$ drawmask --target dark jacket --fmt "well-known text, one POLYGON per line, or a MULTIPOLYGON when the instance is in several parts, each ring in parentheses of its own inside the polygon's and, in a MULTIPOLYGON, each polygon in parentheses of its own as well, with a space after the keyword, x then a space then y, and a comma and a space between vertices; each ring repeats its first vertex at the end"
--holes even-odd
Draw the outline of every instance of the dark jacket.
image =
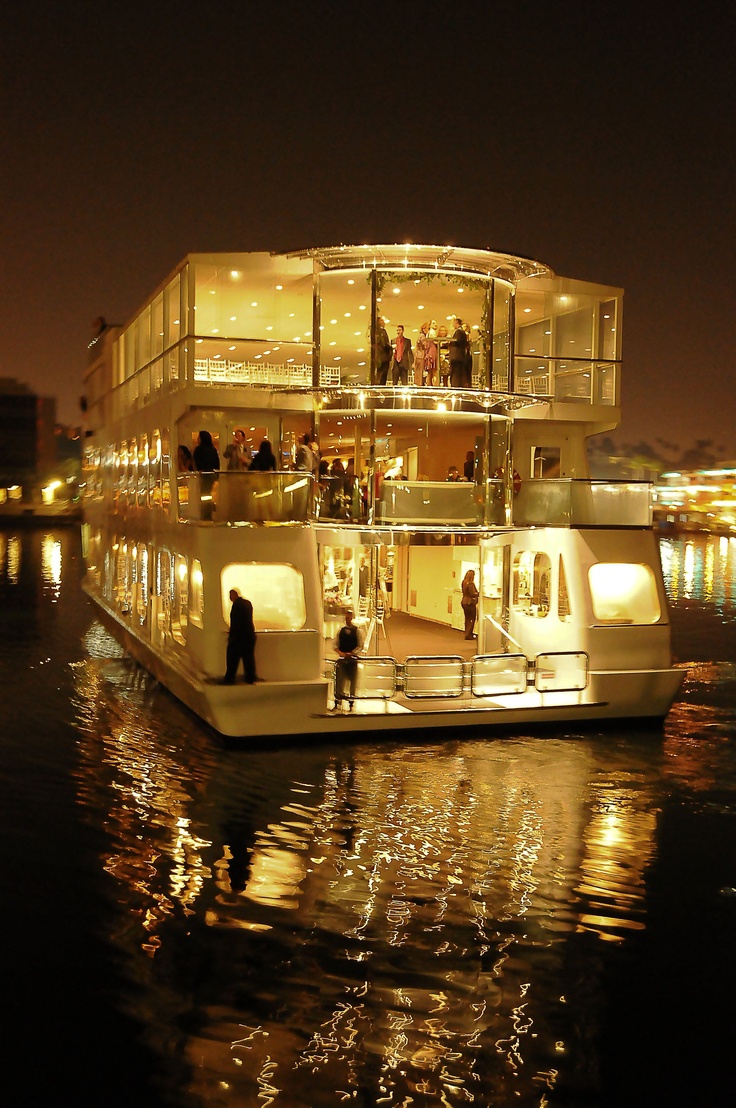
POLYGON ((193 455, 195 467, 199 471, 220 471, 220 460, 219 455, 213 444, 199 444, 194 450, 193 455))
POLYGON ((457 328, 454 333, 449 345, 449 361, 452 363, 465 363, 468 348, 467 333, 461 328, 457 328))
POLYGON ((256 633, 254 624, 252 603, 244 597, 237 597, 233 602, 231 607, 229 636, 231 640, 246 641, 255 641, 256 633))

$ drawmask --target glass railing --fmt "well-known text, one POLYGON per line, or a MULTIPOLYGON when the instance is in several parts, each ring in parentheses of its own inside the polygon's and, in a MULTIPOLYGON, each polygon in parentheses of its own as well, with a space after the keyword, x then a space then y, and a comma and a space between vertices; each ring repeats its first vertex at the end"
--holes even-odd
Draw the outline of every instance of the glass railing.
POLYGON ((271 523, 305 522, 311 517, 313 480, 312 474, 301 472, 251 472, 241 473, 224 471, 217 473, 191 473, 177 475, 178 519, 183 522, 212 522, 223 524, 243 522, 256 524, 271 523))
POLYGON ((517 356, 514 360, 514 392, 554 400, 610 406, 616 404, 617 362, 584 359, 517 356))
POLYGON ((652 523, 652 489, 650 484, 642 482, 618 482, 560 479, 536 479, 523 482, 513 500, 513 522, 515 526, 591 526, 606 527, 629 526, 649 527, 652 523))
MULTIPOLYGON (((270 473, 194 473, 177 475, 178 517, 182 522, 249 523, 283 523, 316 520, 360 524, 369 520, 369 509, 358 481, 348 477, 323 478, 320 482, 302 471, 270 473)), ((512 526, 597 527, 650 527, 653 519, 652 487, 647 483, 554 479, 524 480, 513 497, 511 516, 512 526)), ((456 527, 504 526, 505 515, 501 480, 493 478, 484 485, 465 482, 385 481, 374 505, 373 523, 377 525, 449 526, 456 527)))
POLYGON ((396 524, 412 523, 419 524, 448 524, 477 526, 483 522, 484 512, 482 487, 467 482, 395 481, 385 480, 374 510, 376 522, 396 524))
POLYGON ((358 522, 367 518, 367 502, 360 484, 353 476, 321 477, 315 487, 315 515, 322 519, 329 519, 358 522))

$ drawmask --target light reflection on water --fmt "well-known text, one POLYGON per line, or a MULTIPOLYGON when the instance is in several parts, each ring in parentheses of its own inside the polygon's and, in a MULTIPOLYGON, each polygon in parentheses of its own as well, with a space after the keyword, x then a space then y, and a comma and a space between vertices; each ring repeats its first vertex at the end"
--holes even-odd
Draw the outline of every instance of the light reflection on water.
MULTIPOLYGON (((205 731, 117 647, 81 603, 68 569, 78 563, 68 538, 56 549, 39 536, 35 562, 19 539, 11 573, 9 542, 1 546, 0 587, 26 582, 36 630, 21 647, 28 674, 70 666, 71 708, 66 708, 78 749, 73 774, 78 815, 103 838, 96 866, 116 887, 115 901, 95 926, 106 933, 112 963, 122 952, 126 981, 116 1001, 134 1016, 165 1073, 172 1055, 180 1063, 162 1097, 173 1104, 318 1106, 337 1104, 602 1104, 605 1082, 627 1065, 621 1052, 610 1060, 612 992, 642 943, 686 911, 677 873, 665 884, 663 850, 674 813, 726 836, 736 814, 734 547, 719 540, 668 540, 663 549, 678 657, 689 668, 683 694, 660 734, 621 730, 602 735, 368 743, 227 749, 205 731), (63 621, 49 616, 65 604, 63 621)), ((716 903, 736 924, 736 874, 703 853, 699 913, 716 903)), ((687 822, 688 837, 668 849, 686 857, 694 824, 687 822)))
POLYGON ((125 938, 165 963, 183 942, 197 960, 197 990, 186 999, 194 1093, 210 1100, 244 1104, 256 1088, 290 1106, 331 1103, 330 1096, 366 1095, 366 1103, 403 1104, 410 1095, 485 1104, 515 1088, 527 1096, 555 1088, 569 1057, 577 1058, 581 1005, 594 1020, 601 943, 623 943, 630 930, 645 926, 644 872, 653 852, 656 809, 652 780, 621 765, 604 766, 596 747, 554 739, 295 749, 284 753, 199 750, 198 779, 182 774, 181 749, 160 731, 160 697, 151 699, 139 672, 90 660, 77 666, 84 765, 81 784, 85 806, 105 808, 115 847, 103 863, 120 881, 128 918, 139 922, 125 938), (572 949, 569 944, 585 933, 593 940, 572 949))

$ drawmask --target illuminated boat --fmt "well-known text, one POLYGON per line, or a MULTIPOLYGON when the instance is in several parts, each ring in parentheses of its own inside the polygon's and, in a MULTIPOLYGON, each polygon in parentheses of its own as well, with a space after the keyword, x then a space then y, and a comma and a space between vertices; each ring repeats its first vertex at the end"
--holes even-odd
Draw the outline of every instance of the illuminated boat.
POLYGON ((617 426, 619 415, 622 290, 561 278, 536 261, 483 250, 409 245, 315 248, 291 253, 189 255, 125 326, 104 328, 91 344, 86 379, 85 587, 106 627, 172 693, 223 736, 264 737, 463 727, 508 728, 519 725, 665 717, 684 676, 671 662, 668 607, 653 527, 651 487, 645 483, 590 480, 585 440, 617 426), (254 603, 258 684, 223 684, 232 587, 254 603), (335 636, 349 607, 363 637, 353 713, 335 709, 335 636), (225 449, 242 428, 249 456, 267 438, 277 458, 275 472, 225 468, 225 449), (219 473, 179 469, 180 446, 192 451, 201 431, 209 432, 223 462, 219 473), (379 341, 381 321, 391 336, 401 324, 414 354, 387 369, 379 341), (479 593, 475 638, 466 638, 461 583, 472 568, 479 593), (323 472, 297 467, 304 437, 318 442, 323 472), (465 479, 447 480, 453 466, 465 479))

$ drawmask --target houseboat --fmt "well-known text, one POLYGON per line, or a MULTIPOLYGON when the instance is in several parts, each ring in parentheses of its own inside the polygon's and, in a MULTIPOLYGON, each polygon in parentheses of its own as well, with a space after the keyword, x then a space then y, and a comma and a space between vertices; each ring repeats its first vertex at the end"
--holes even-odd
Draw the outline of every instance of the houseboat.
POLYGON ((590 480, 586 440, 616 427, 620 419, 622 290, 560 277, 537 261, 481 249, 400 244, 305 249, 286 253, 193 254, 183 260, 124 327, 102 325, 90 345, 85 381, 85 587, 108 630, 172 693, 224 737, 262 737, 571 724, 630 718, 660 720, 667 714, 684 676, 671 662, 668 608, 654 530, 650 484, 590 480), (256 682, 224 682, 233 588, 254 606, 256 682), (337 695, 335 638, 350 608, 361 640, 351 710, 337 695), (193 471, 189 458, 210 438, 218 458, 193 471), (249 466, 265 441, 276 458, 268 469, 249 466), (475 611, 462 604, 470 570, 478 593, 475 611))

